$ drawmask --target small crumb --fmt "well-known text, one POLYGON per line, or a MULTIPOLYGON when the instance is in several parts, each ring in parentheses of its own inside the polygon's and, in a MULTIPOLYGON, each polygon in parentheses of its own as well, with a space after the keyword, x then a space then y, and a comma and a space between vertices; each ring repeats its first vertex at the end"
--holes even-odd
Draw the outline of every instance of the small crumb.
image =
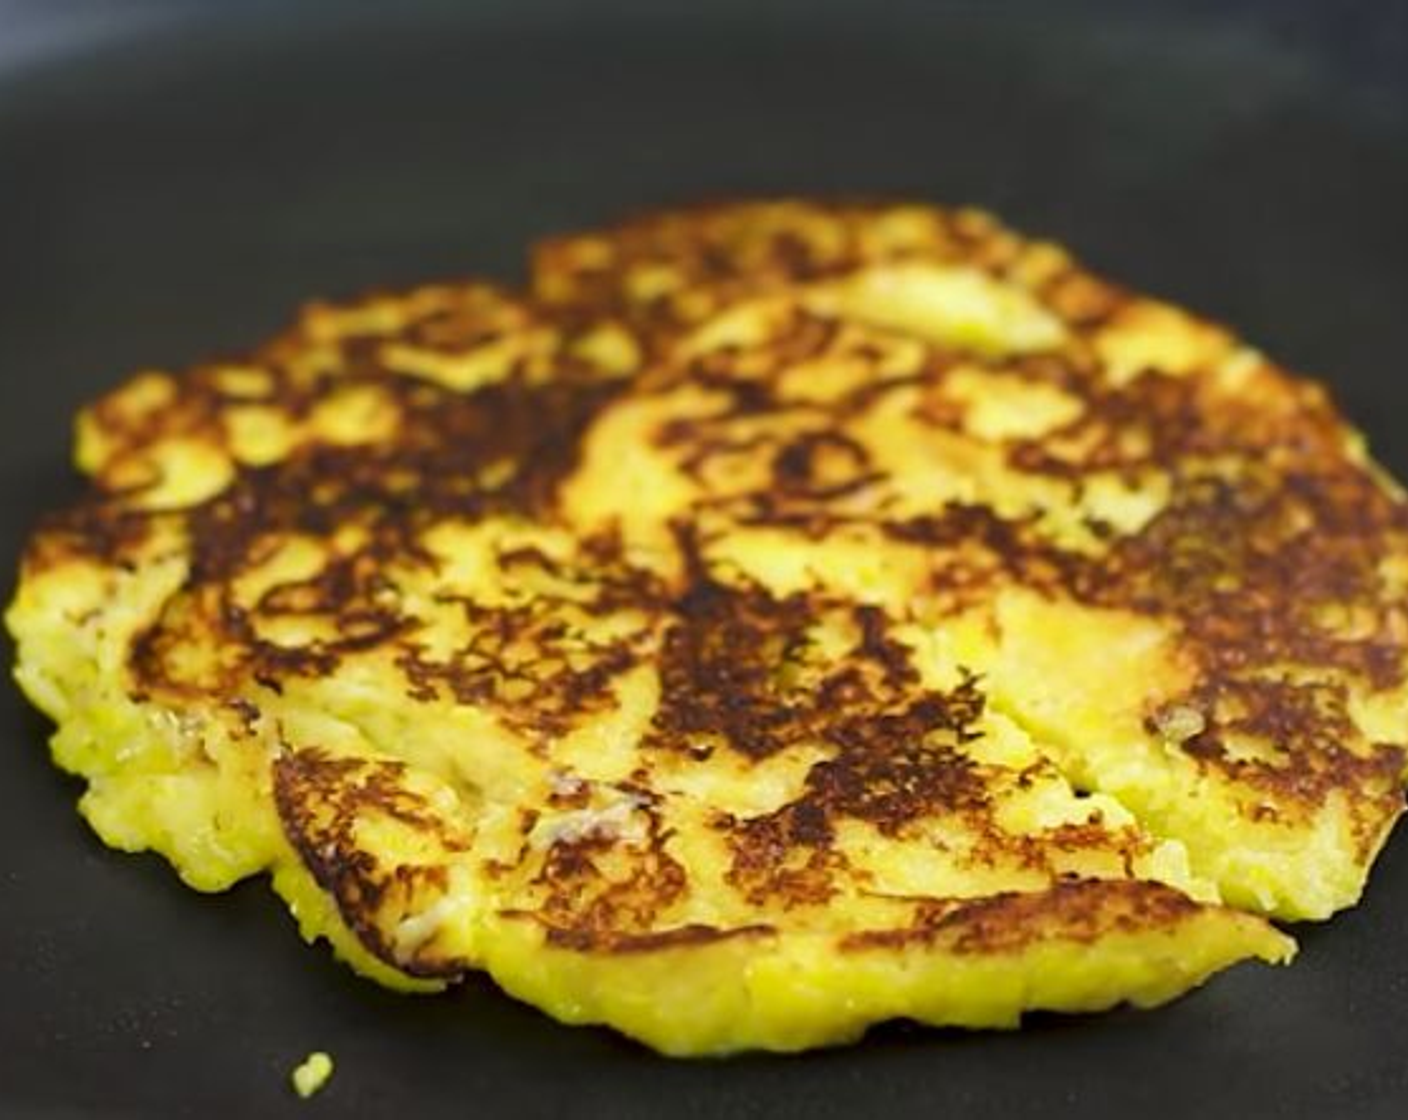
POLYGON ((1201 734, 1206 728, 1206 719, 1198 709, 1186 705, 1174 704, 1161 710, 1154 715, 1154 722, 1160 734, 1168 741, 1174 743, 1183 743, 1201 734))
POLYGON ((322 1089, 333 1074, 334 1064, 330 1055, 322 1051, 311 1052, 293 1071, 291 1077, 292 1086, 300 1098, 307 1099, 322 1089))

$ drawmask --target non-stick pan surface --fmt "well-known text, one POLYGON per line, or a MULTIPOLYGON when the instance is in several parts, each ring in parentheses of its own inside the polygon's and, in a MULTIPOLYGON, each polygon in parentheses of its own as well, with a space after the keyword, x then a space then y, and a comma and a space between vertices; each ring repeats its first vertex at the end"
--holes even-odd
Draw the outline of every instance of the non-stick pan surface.
MULTIPOLYGON (((1400 478, 1408 468, 1408 19, 1401 3, 1004 3, 504 2, 454 5, 0 1, 0 553, 8 568, 36 514, 75 493, 66 462, 69 417, 78 403, 139 366, 176 364, 237 348, 278 326, 301 298, 474 272, 513 278, 531 237, 648 206, 717 195, 847 191, 979 203, 1073 246, 1099 269, 1227 320, 1289 364, 1324 377, 1400 478)), ((476 980, 447 998, 388 995, 303 944, 262 882, 210 899, 188 892, 158 859, 108 853, 73 813, 78 787, 49 768, 42 724, 9 688, 0 691, 0 1116, 605 1116, 1391 1117, 1408 1112, 1408 835, 1391 841, 1360 907, 1301 935, 1302 957, 1288 970, 1243 966, 1165 1010, 1075 1019, 1036 1017, 1020 1034, 978 1035, 886 1027, 855 1048, 805 1057, 666 1062, 604 1031, 563 1028, 476 980), (321 1097, 300 1105, 287 1089, 287 1069, 314 1047, 334 1053, 338 1072, 321 1097)))

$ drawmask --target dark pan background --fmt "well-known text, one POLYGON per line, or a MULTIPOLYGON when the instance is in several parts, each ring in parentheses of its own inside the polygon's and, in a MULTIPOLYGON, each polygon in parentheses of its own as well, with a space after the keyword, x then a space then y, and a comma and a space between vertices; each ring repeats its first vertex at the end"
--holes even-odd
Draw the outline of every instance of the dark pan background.
MULTIPOLYGON (((1408 4, 1389 2, 768 3, 531 2, 451 5, 0 0, 0 545, 7 571, 37 513, 75 493, 66 462, 69 417, 78 403, 143 364, 173 365, 237 348, 276 327, 301 298, 479 271, 511 279, 531 237, 647 206, 723 193, 858 191, 980 203, 1066 243, 1113 275, 1232 322, 1284 362, 1324 377, 1397 474, 1408 475, 1404 333, 1408 310, 1408 4)), ((887 1026, 853 1049, 789 1059, 753 1057, 722 1063, 668 1063, 604 1031, 562 1028, 477 981, 442 999, 392 997, 303 945, 262 882, 207 900, 187 891, 158 859, 106 852, 73 813, 78 786, 47 766, 43 724, 7 689, 0 693, 0 1116, 768 1116, 1403 1116, 1408 1098, 1408 837, 1390 844, 1361 907, 1302 935, 1303 955, 1290 970, 1241 967, 1164 1011, 1072 1019, 1037 1016, 1021 1034, 974 1036, 887 1026), (334 1052, 338 1073, 320 1098, 300 1106, 287 1089, 287 1070, 312 1047, 334 1052)))

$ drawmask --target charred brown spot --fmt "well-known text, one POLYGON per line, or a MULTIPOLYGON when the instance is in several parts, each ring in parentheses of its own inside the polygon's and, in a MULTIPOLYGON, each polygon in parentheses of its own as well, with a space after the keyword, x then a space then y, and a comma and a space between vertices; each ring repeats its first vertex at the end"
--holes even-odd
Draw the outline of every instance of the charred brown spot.
MULTIPOLYGON (((1340 682, 1294 682, 1281 678, 1236 678, 1227 676, 1205 680, 1195 691, 1171 703, 1199 714, 1200 729, 1177 742, 1180 748, 1199 760, 1276 797, 1279 820, 1298 807, 1322 805, 1334 790, 1354 789, 1359 795, 1351 808, 1361 849, 1366 859, 1379 838, 1385 821, 1397 814, 1403 803, 1400 781, 1404 760, 1404 748, 1385 744, 1362 744, 1357 751, 1352 747, 1362 739, 1349 713, 1347 688, 1340 682), (1255 756, 1246 757, 1237 749, 1236 740, 1249 740, 1255 747, 1255 756)), ((1157 713, 1147 718, 1149 731, 1160 734, 1161 722, 1157 713)), ((1252 809, 1264 816, 1261 805, 1252 809)))
POLYGON ((74 559, 103 561, 118 567, 131 567, 143 544, 148 540, 158 516, 141 511, 115 508, 107 495, 91 491, 76 504, 65 510, 48 515, 42 519, 27 547, 24 560, 26 571, 39 572, 74 559))
POLYGON ((1089 944, 1116 932, 1173 931, 1205 909, 1182 893, 1160 883, 1124 880, 1078 880, 1059 882, 1040 892, 1008 892, 974 900, 947 900, 919 908, 914 922, 908 929, 865 931, 843 937, 839 943, 844 951, 892 950, 913 947, 941 947, 960 954, 1014 954, 1036 942, 1058 940, 1089 944))
POLYGON ((781 671, 788 655, 806 644, 811 614, 803 596, 778 601, 756 587, 740 592, 708 579, 693 583, 677 603, 675 619, 666 630, 660 661, 662 701, 653 723, 652 744, 686 750, 724 745, 753 757, 761 757, 788 746, 806 734, 815 717, 815 703, 802 696, 786 697, 781 671))
POLYGON ((533 912, 561 938, 574 938, 583 943, 612 938, 645 936, 657 928, 671 906, 685 896, 690 886, 685 869, 667 850, 668 834, 654 808, 643 800, 634 811, 646 820, 639 839, 629 840, 617 834, 614 827, 582 830, 581 834, 553 839, 530 886, 540 901, 533 912))
POLYGON ((864 242, 867 223, 894 207, 881 201, 850 200, 833 204, 780 207, 716 204, 640 218, 614 230, 608 242, 598 242, 610 255, 578 261, 571 238, 540 245, 533 262, 539 288, 554 291, 561 303, 612 310, 647 322, 653 334, 667 339, 682 327, 732 302, 794 283, 843 275, 865 264, 912 255, 979 260, 996 269, 1008 262, 1002 251, 1003 231, 995 227, 960 232, 960 219, 934 210, 920 242, 878 252, 864 242), (664 267, 677 281, 653 299, 641 300, 630 291, 630 278, 664 267))
POLYGON ((899 711, 837 715, 830 725, 816 728, 817 738, 837 750, 834 758, 812 766, 800 797, 770 815, 746 820, 722 817, 717 826, 727 833, 733 857, 728 879, 757 905, 776 900, 787 906, 822 904, 838 892, 837 876, 848 868, 844 855, 834 848, 837 822, 847 817, 867 822, 884 835, 898 836, 914 821, 957 814, 990 836, 996 831, 986 816, 990 792, 987 774, 953 746, 974 734, 969 728, 981 715, 984 701, 971 680, 952 693, 924 696, 899 711))
POLYGON ((241 619, 224 611, 219 594, 210 588, 180 593, 166 600, 155 622, 137 633, 130 646, 128 662, 135 690, 141 698, 155 693, 188 698, 205 695, 234 696, 248 663, 246 641, 250 636, 241 619))
MULTIPOLYGON (((570 635, 551 631, 552 603, 496 612, 464 604, 478 642, 448 662, 428 662, 411 639, 415 623, 404 615, 384 571, 397 563, 430 566, 419 539, 428 528, 451 517, 470 520, 500 511, 544 515, 558 480, 571 469, 581 428, 614 390, 595 383, 497 384, 467 395, 383 374, 377 382, 401 401, 404 429, 392 442, 349 447, 311 444, 272 466, 244 469, 229 489, 188 512, 193 557, 186 587, 133 649, 133 670, 144 688, 182 683, 168 666, 194 644, 217 648, 230 671, 185 684, 230 694, 243 679, 275 688, 288 676, 326 676, 344 656, 381 647, 400 648, 399 661, 416 695, 425 700, 441 686, 462 703, 494 699, 535 716, 558 720, 604 702, 611 678, 630 665, 634 654, 625 645, 593 646, 569 657, 570 635), (252 612, 232 601, 231 585, 242 573, 257 567, 267 544, 297 534, 324 542, 330 556, 315 576, 267 590, 252 612), (296 618, 324 621, 335 634, 287 647, 260 639, 258 621, 296 618), (537 642, 540 664, 510 665, 505 648, 537 642), (348 551, 334 548, 334 534, 353 526, 362 528, 366 542, 348 551)), ((603 571, 584 575, 599 584, 595 610, 607 610, 650 594, 647 578, 603 563, 603 571)), ((78 523, 90 548, 114 548, 113 534, 133 533, 143 517, 114 507, 78 523)), ((507 557, 507 563, 548 562, 542 555, 507 557)), ((587 542, 587 555, 610 548, 602 542, 587 542)))
POLYGON ((808 792, 819 803, 841 814, 872 822, 881 832, 896 834, 908 823, 921 816, 981 808, 989 797, 981 769, 951 743, 934 743, 935 732, 951 732, 958 745, 977 733, 969 729, 981 712, 984 701, 971 680, 953 693, 922 698, 902 711, 882 714, 872 719, 847 718, 825 736, 841 750, 836 759, 816 765, 808 779, 808 792))
POLYGON ((638 654, 629 641, 596 642, 573 632, 554 616, 550 599, 538 599, 531 605, 518 608, 485 608, 469 602, 462 603, 470 629, 468 639, 445 658, 433 659, 412 641, 397 655, 397 664, 409 683, 412 697, 421 701, 432 701, 444 694, 461 704, 486 705, 501 711, 507 720, 537 738, 565 731, 576 718, 614 706, 613 681, 637 662, 638 654))
MULTIPOLYGON (((651 953, 679 949, 699 948, 739 940, 749 941, 774 936, 777 930, 768 924, 752 924, 738 927, 722 928, 700 923, 693 923, 646 933, 622 933, 606 930, 575 928, 560 928, 543 922, 545 927, 547 943, 553 947, 586 953, 622 955, 651 953)), ((514 912, 505 912, 506 917, 521 916, 514 912)))
POLYGON ((727 833, 732 858, 726 880, 755 906, 781 905, 785 908, 824 905, 840 892, 840 877, 850 866, 844 855, 832 847, 835 835, 833 823, 822 805, 804 799, 766 816, 741 822, 725 816, 717 825, 727 833))
POLYGON ((883 476, 870 468, 870 455, 861 444, 843 434, 832 432, 816 432, 803 434, 779 451, 773 461, 773 472, 776 483, 781 489, 819 500, 838 497, 879 480, 883 476))
POLYGON ((253 545, 263 536, 296 532, 322 538, 349 524, 364 524, 373 536, 372 555, 414 551, 420 531, 440 520, 506 511, 543 514, 552 506, 556 484, 574 467, 580 435, 590 419, 618 390, 599 382, 498 383, 467 394, 387 374, 376 379, 379 387, 400 399, 404 418, 396 440, 348 447, 313 444, 270 466, 244 470, 231 488, 191 514, 195 551, 193 573, 195 580, 225 581, 245 567, 253 545))
POLYGON ((905 649, 887 634, 881 614, 871 607, 850 608, 844 613, 857 633, 850 652, 839 664, 827 664, 812 652, 808 630, 826 617, 826 601, 800 594, 779 600, 756 586, 732 587, 698 575, 675 606, 677 617, 667 630, 660 659, 662 696, 647 745, 699 758, 727 748, 756 761, 801 744, 823 747, 834 756, 811 767, 801 797, 771 815, 750 820, 720 818, 733 854, 729 880, 754 903, 777 897, 790 905, 824 903, 832 894, 846 860, 833 847, 836 820, 845 817, 868 821, 883 833, 896 834, 921 816, 981 812, 987 800, 985 775, 961 751, 975 735, 985 702, 973 677, 946 693, 923 690, 905 649))
POLYGON ((1250 462, 1238 483, 1208 477, 1184 484, 1170 503, 1142 532, 1116 542, 1107 561, 1084 570, 1074 589, 1098 603, 1173 616, 1209 670, 1225 673, 1289 664, 1336 668, 1363 675, 1376 688, 1387 688, 1402 680, 1408 628, 1408 606, 1384 594, 1379 568, 1391 545, 1390 530, 1398 513, 1393 503, 1367 477, 1346 471, 1268 479, 1258 466, 1250 462), (1338 627, 1324 617, 1328 610, 1350 624, 1338 627))

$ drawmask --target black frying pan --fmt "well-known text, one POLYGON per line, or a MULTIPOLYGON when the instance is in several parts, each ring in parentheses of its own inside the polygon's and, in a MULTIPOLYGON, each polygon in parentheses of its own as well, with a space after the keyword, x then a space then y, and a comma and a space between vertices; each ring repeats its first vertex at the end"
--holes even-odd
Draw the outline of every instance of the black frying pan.
MULTIPOLYGON (((817 3, 501 2, 410 11, 410 5, 0 1, 0 529, 7 566, 36 514, 75 492, 66 464, 67 419, 78 403, 141 364, 176 364, 238 347, 277 326, 300 298, 476 271, 514 277, 529 238, 650 205, 725 193, 860 191, 979 203, 1072 245, 1100 269, 1233 322, 1285 362, 1326 377, 1392 469, 1408 477, 1408 368, 1408 14, 1395 2, 817 3)), ((475 981, 447 998, 413 999, 386 994, 299 942, 291 921, 260 882, 208 900, 185 890, 159 860, 109 854, 72 812, 77 787, 47 766, 43 723, 5 688, 0 712, 0 1115, 674 1116, 1403 1116, 1408 1100, 1408 836, 1390 843, 1361 907, 1301 936, 1303 955, 1288 971, 1244 966, 1160 1012, 1033 1020, 1019 1035, 969 1035, 889 1027, 839 1053, 694 1064, 664 1061, 604 1031, 564 1028, 475 981), (287 1090, 287 1069, 313 1047, 332 1050, 339 1070, 322 1096, 300 1106, 287 1090)))

